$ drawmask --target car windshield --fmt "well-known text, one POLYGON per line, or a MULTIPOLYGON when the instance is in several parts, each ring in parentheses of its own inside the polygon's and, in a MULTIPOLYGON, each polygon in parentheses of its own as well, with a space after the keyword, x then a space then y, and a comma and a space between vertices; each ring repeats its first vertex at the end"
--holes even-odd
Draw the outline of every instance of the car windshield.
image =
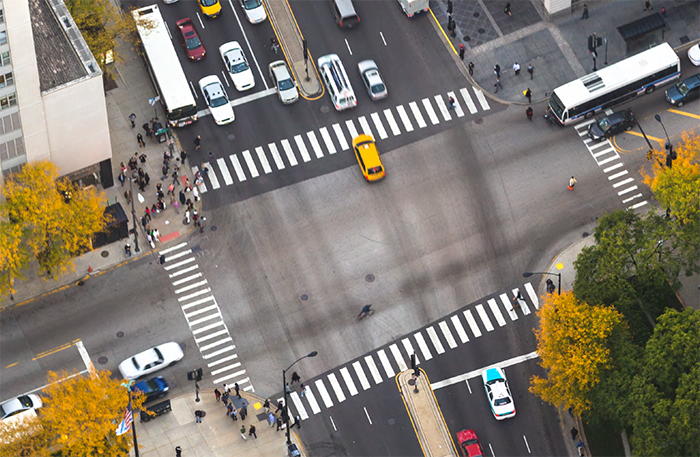
POLYGON ((371 89, 372 93, 377 94, 377 93, 381 93, 385 91, 385 87, 384 84, 376 84, 371 87, 371 89))
POLYGON ((468 440, 467 440, 462 443, 462 447, 466 448, 468 446, 479 443, 477 439, 470 439, 468 440))
POLYGON ((281 91, 288 90, 294 88, 294 84, 292 80, 291 79, 287 79, 285 80, 279 81, 279 88, 281 91))
POLYGON ((245 9, 249 9, 248 10, 257 8, 261 6, 261 1, 259 0, 244 0, 243 2, 245 9))
POLYGON ((686 84, 682 81, 677 84, 676 87, 679 93, 684 96, 688 93, 689 89, 686 84))
POLYGON ((605 132, 610 129, 611 126, 609 118, 606 117, 598 121, 598 124, 602 132, 605 132))
POLYGON ((494 403, 495 406, 501 406, 506 405, 511 403, 511 400, 508 398, 498 398, 500 399, 496 399, 496 400, 494 403))
POLYGON ((213 6, 219 1, 217 0, 200 0, 202 5, 206 7, 213 6))
POLYGON ((231 72, 234 73, 239 73, 248 70, 249 68, 248 64, 244 61, 240 61, 242 62, 235 63, 231 65, 231 72))
POLYGON ((201 42, 198 36, 194 36, 194 37, 186 39, 186 48, 189 50, 193 50, 198 48, 201 47, 201 42))
POLYGON ((225 97, 221 97, 213 98, 211 101, 211 107, 219 107, 224 105, 228 103, 228 101, 225 97))

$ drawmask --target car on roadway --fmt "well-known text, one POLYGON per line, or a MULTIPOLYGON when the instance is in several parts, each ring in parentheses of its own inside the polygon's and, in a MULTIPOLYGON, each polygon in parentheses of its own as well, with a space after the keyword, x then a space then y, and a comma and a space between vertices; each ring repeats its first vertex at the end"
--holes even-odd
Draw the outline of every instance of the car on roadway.
POLYGON ((199 61, 206 55, 206 51, 197 33, 191 18, 185 18, 175 22, 180 32, 181 39, 187 53, 188 58, 191 60, 199 61))
POLYGON ((222 9, 221 5, 219 0, 198 0, 199 5, 201 10, 204 15, 210 18, 216 18, 221 13, 222 9))
POLYGON ((224 44, 219 47, 219 52, 237 91, 244 91, 253 88, 255 84, 254 76, 243 50, 238 41, 232 41, 224 44))
POLYGON ((700 97, 700 74, 697 74, 681 81, 672 87, 666 90, 665 95, 668 102, 678 107, 681 107, 688 102, 696 99, 700 97))
POLYGON ((139 353, 123 361, 118 368, 123 377, 129 380, 139 378, 174 364, 183 358, 184 354, 178 343, 174 342, 168 342, 139 353))
POLYGON ((218 76, 214 75, 209 75, 199 80, 199 86, 212 115, 217 125, 224 125, 233 122, 235 119, 233 108, 230 103, 228 96, 218 76))
POLYGON ((299 99, 299 95, 296 82, 292 77, 286 62, 282 60, 278 60, 269 64, 269 71, 270 77, 277 91, 280 101, 284 104, 290 104, 295 102, 299 99))
POLYGON ((239 0, 240 4, 244 11, 247 19, 250 23, 255 24, 261 23, 267 18, 265 9, 263 5, 262 0, 239 0))
POLYGON ((32 394, 20 396, 4 402, 0 406, 0 420, 4 420, 21 413, 25 411, 41 408, 43 405, 42 401, 38 395, 32 394))
POLYGON ((493 414, 497 420, 501 420, 514 417, 516 414, 513 398, 504 372, 501 368, 495 367, 486 368, 482 373, 482 379, 486 393, 487 398, 493 414))
POLYGON ((368 182, 380 180, 385 177, 385 172, 374 140, 370 135, 362 134, 353 139, 352 143, 354 152, 363 175, 368 182))
POLYGON ((159 376, 135 383, 132 387, 132 392, 136 392, 137 390, 146 395, 145 403, 164 397, 169 392, 169 386, 166 380, 162 376, 159 376))
POLYGON ((362 80, 371 99, 375 101, 388 97, 388 91, 376 64, 373 60, 365 60, 358 63, 358 70, 361 76, 362 80))
POLYGON ((688 57, 692 64, 696 66, 700 66, 700 44, 695 44, 695 45, 691 47, 688 51, 688 57))
POLYGON ((638 123, 631 110, 627 109, 622 111, 616 112, 601 118, 589 125, 588 130, 588 135, 592 140, 600 142, 613 136, 621 132, 630 130, 638 123))
POLYGON ((463 457, 479 457, 483 456, 483 449, 482 449, 476 434, 473 429, 467 429, 461 431, 457 433, 457 438, 460 450, 463 457))

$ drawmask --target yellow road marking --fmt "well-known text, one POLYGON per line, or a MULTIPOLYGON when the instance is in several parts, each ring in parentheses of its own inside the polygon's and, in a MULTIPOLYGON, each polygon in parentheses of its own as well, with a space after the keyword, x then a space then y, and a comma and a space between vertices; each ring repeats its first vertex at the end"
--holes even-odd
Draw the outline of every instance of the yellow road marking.
POLYGON ((670 109, 666 111, 681 115, 686 116, 697 119, 700 119, 700 115, 697 115, 692 113, 688 113, 686 112, 673 109, 670 109))
POLYGON ((77 339, 69 343, 67 343, 63 345, 56 348, 51 349, 38 354, 31 361, 35 361, 39 359, 56 353, 69 348, 74 345, 77 342, 81 340, 77 339))
POLYGON ((13 363, 9 365, 8 365, 4 368, 7 368, 5 369, 10 368, 18 364, 20 362, 17 362, 13 363))

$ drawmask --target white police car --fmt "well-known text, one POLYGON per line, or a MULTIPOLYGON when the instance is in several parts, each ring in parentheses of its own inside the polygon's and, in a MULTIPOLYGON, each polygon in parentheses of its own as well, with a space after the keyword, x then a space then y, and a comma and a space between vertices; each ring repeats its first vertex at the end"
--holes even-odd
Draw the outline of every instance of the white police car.
POLYGON ((502 420, 516 416, 516 412, 513 400, 504 371, 497 367, 486 368, 482 373, 482 378, 486 393, 492 412, 497 420, 502 420))

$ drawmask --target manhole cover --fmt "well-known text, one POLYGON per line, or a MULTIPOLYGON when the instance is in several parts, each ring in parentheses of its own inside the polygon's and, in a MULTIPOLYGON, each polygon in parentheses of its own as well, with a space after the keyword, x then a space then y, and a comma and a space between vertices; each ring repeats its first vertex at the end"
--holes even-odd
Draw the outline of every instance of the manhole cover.
POLYGON ((230 134, 226 136, 229 141, 234 141, 236 137, 236 135, 234 134, 230 134))
POLYGON ((376 277, 372 274, 367 274, 365 278, 365 281, 369 283, 370 283, 374 282, 375 278, 376 277))
POLYGON ((122 338, 124 336, 124 332, 120 331, 118 331, 116 335, 118 338, 122 338))
POLYGON ((471 40, 471 37, 467 35, 466 34, 463 38, 463 41, 468 42, 471 40))
POLYGON ((212 231, 217 231, 218 227, 213 225, 212 225, 210 229, 212 231))
POLYGON ((105 258, 109 256, 111 254, 107 251, 103 251, 99 254, 104 258, 105 258))
POLYGON ((104 356, 100 356, 97 361, 100 365, 104 365, 108 362, 108 358, 104 356))
POLYGON ((77 286, 82 286, 84 285, 84 281, 80 280, 77 284, 79 285, 77 286))
POLYGON ((474 12, 473 15, 473 17, 480 17, 480 12, 474 12))
POLYGON ((307 301, 308 299, 308 295, 306 294, 302 294, 301 297, 300 297, 302 301, 307 301))
POLYGON ((479 28, 478 31, 478 33, 482 34, 485 33, 485 29, 481 28, 479 28))
POLYGON ((396 420, 392 418, 391 418, 387 420, 387 424, 390 425, 394 425, 396 424, 396 420))
POLYGON ((478 125, 484 124, 483 123, 483 118, 476 118, 475 120, 474 118, 474 123, 478 125))
POLYGON ((324 106, 320 108, 321 113, 325 114, 329 113, 330 109, 328 106, 324 106))

